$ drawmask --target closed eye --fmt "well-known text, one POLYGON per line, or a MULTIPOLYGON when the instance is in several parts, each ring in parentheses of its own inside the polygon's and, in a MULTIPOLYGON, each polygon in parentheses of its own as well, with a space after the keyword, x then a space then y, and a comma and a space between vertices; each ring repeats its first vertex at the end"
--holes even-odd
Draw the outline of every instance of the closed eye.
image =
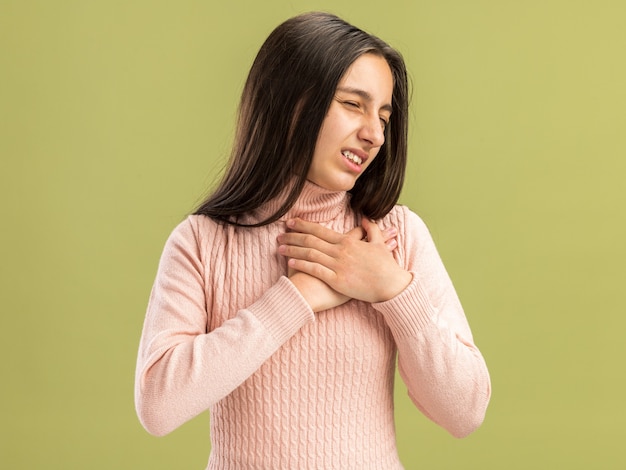
MULTIPOLYGON (((348 100, 343 100, 337 99, 337 101, 338 101, 345 106, 358 110, 361 109, 361 104, 357 102, 348 100)), ((380 117, 381 129, 385 130, 389 123, 389 119, 384 117, 380 117)))

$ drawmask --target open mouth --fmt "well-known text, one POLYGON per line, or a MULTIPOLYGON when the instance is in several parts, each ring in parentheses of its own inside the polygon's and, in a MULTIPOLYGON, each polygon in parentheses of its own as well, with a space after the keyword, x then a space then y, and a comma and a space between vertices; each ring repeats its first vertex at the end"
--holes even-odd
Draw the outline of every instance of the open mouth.
POLYGON ((362 159, 358 156, 348 150, 344 150, 341 152, 343 156, 354 163, 358 165, 362 165, 362 159))

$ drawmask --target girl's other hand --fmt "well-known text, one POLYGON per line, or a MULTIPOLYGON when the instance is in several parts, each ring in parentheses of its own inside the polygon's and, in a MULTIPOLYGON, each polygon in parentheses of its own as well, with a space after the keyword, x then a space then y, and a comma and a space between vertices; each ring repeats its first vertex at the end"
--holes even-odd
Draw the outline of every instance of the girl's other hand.
POLYGON ((390 299, 406 287, 411 280, 411 274, 401 268, 395 261, 391 253, 397 246, 397 232, 393 227, 381 231, 374 222, 363 218, 362 225, 344 234, 333 231, 318 224, 297 219, 292 219, 287 222, 289 232, 279 235, 279 253, 289 258, 288 265, 290 277, 315 311, 340 305, 351 298, 372 302, 378 302, 390 299), (317 310, 321 306, 326 307, 317 310))

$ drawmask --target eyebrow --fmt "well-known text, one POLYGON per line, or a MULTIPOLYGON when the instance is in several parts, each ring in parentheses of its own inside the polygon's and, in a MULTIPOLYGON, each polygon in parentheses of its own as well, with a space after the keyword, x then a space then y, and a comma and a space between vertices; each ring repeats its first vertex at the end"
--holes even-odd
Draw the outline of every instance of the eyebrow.
MULTIPOLYGON (((337 87, 337 91, 346 93, 355 94, 359 96, 368 102, 373 102, 373 98, 371 94, 364 90, 356 88, 348 87, 342 87, 337 87)), ((391 104, 388 103, 383 105, 380 109, 392 113, 393 109, 391 104)))

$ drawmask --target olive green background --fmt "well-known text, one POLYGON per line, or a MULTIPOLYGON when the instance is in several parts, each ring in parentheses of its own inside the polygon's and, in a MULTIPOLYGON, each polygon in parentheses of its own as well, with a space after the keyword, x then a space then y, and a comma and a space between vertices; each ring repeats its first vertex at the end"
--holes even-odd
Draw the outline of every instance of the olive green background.
POLYGON ((133 388, 135 359, 146 303, 164 241, 171 230, 194 207, 217 177, 229 148, 238 97, 249 66, 262 41, 276 24, 295 14, 314 9, 331 11, 396 45, 405 56, 414 83, 409 176, 402 200, 426 219, 465 307, 477 342, 489 363, 494 395, 483 427, 466 439, 458 441, 420 415, 407 400, 402 383, 398 388, 397 422, 400 453, 407 469, 626 469, 623 445, 626 413, 624 315, 626 103, 626 3, 619 0, 557 0, 305 1, 271 0, 263 2, 0 0, 0 177, 1 401, 0 467, 15 469, 204 469, 209 452, 208 413, 200 416, 162 439, 150 436, 141 427, 134 413, 133 388))

